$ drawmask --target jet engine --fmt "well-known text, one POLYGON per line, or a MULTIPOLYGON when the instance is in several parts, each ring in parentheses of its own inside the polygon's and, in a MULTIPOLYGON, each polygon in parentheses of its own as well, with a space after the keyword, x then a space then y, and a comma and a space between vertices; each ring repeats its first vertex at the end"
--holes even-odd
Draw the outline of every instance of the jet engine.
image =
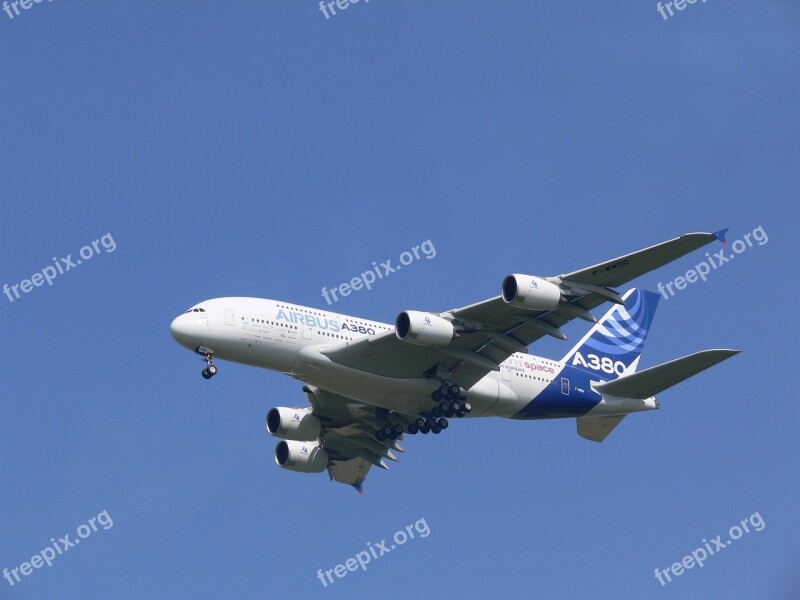
POLYGON ((282 440, 277 445, 275 451, 275 461, 278 466, 297 472, 310 473, 318 473, 324 471, 328 464, 329 460, 328 453, 315 442, 305 442, 290 440, 282 440))
POLYGON ((402 311, 396 319, 396 334, 399 339, 415 345, 432 346, 445 346, 449 344, 455 335, 454 326, 448 321, 430 313, 414 311, 402 311))
POLYGON ((520 274, 513 274, 507 276, 502 283, 502 298, 507 304, 527 310, 551 310, 557 308, 562 298, 560 287, 540 277, 520 274))
POLYGON ((312 441, 318 439, 321 429, 321 421, 311 413, 311 408, 302 409, 298 408, 277 407, 268 411, 266 421, 266 428, 269 433, 286 440, 302 441, 312 441))

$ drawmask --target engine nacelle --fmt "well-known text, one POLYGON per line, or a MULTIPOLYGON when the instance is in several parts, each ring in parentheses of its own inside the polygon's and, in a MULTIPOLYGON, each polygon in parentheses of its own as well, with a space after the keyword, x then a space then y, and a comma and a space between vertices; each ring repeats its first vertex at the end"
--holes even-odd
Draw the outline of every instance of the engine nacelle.
POLYGON ((513 274, 506 277, 502 283, 502 297, 505 302, 513 306, 529 310, 551 310, 557 308, 561 300, 561 291, 558 286, 540 277, 520 274, 513 274))
POLYGON ((298 408, 277 407, 272 409, 267 413, 266 428, 269 433, 286 440, 305 441, 314 441, 318 439, 321 431, 321 421, 311 413, 311 408, 302 409, 298 408))
POLYGON ((327 466, 330 458, 324 449, 320 448, 318 443, 314 442, 305 442, 290 440, 282 440, 277 445, 275 451, 275 461, 278 466, 294 471, 306 473, 318 473, 324 471, 327 466))
POLYGON ((396 319, 396 334, 399 339, 412 344, 428 346, 445 346, 449 344, 455 335, 454 327, 450 322, 433 314, 416 311, 402 311, 396 319))

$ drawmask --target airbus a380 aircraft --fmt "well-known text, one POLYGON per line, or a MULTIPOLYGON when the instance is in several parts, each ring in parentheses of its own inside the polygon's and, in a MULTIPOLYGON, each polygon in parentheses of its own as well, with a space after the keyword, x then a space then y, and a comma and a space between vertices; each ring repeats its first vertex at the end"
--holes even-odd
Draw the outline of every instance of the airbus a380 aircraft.
POLYGON ((736 354, 738 350, 705 350, 636 373, 638 361, 660 296, 635 288, 622 295, 612 289, 718 239, 724 243, 725 230, 715 233, 693 233, 568 274, 546 277, 513 274, 503 279, 500 296, 442 313, 403 311, 397 317, 394 326, 284 302, 246 297, 226 297, 203 301, 173 320, 170 334, 183 346, 201 355, 207 364, 202 373, 207 380, 218 372, 213 359, 227 360, 286 373, 303 382, 310 408, 273 407, 267 414, 266 430, 279 438, 274 459, 280 467, 306 473, 328 471, 331 479, 354 486, 360 492, 371 465, 388 468, 384 459, 397 460, 393 451, 404 452, 397 441, 406 433, 441 433, 453 417, 502 417, 518 419, 576 418, 579 435, 600 443, 628 413, 657 409, 656 394, 736 354), (545 335, 566 339, 559 328, 576 317, 595 325, 559 362, 527 354, 527 346, 545 335), (588 311, 606 302, 614 304, 599 321, 588 311))

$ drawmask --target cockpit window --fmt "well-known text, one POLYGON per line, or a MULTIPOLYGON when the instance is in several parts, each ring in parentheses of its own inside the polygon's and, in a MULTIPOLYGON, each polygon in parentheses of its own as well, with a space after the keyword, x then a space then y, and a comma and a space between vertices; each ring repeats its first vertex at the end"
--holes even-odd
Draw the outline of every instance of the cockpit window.
POLYGON ((206 312, 204 308, 194 308, 186 311, 186 313, 197 312, 206 312))

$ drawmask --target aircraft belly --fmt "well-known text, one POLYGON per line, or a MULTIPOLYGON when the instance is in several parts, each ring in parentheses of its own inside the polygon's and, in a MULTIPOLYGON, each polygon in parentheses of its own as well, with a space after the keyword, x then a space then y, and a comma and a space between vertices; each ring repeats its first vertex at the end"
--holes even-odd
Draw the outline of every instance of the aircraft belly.
MULTIPOLYGON (((300 351, 291 371, 293 376, 320 388, 367 403, 407 414, 417 414, 431 409, 435 404, 430 395, 440 386, 438 380, 424 377, 416 378, 392 378, 354 369, 334 362, 311 346, 300 351)), ((467 392, 466 397, 473 407, 469 416, 478 416, 485 413, 497 403, 499 395, 498 383, 485 378, 467 392)))

